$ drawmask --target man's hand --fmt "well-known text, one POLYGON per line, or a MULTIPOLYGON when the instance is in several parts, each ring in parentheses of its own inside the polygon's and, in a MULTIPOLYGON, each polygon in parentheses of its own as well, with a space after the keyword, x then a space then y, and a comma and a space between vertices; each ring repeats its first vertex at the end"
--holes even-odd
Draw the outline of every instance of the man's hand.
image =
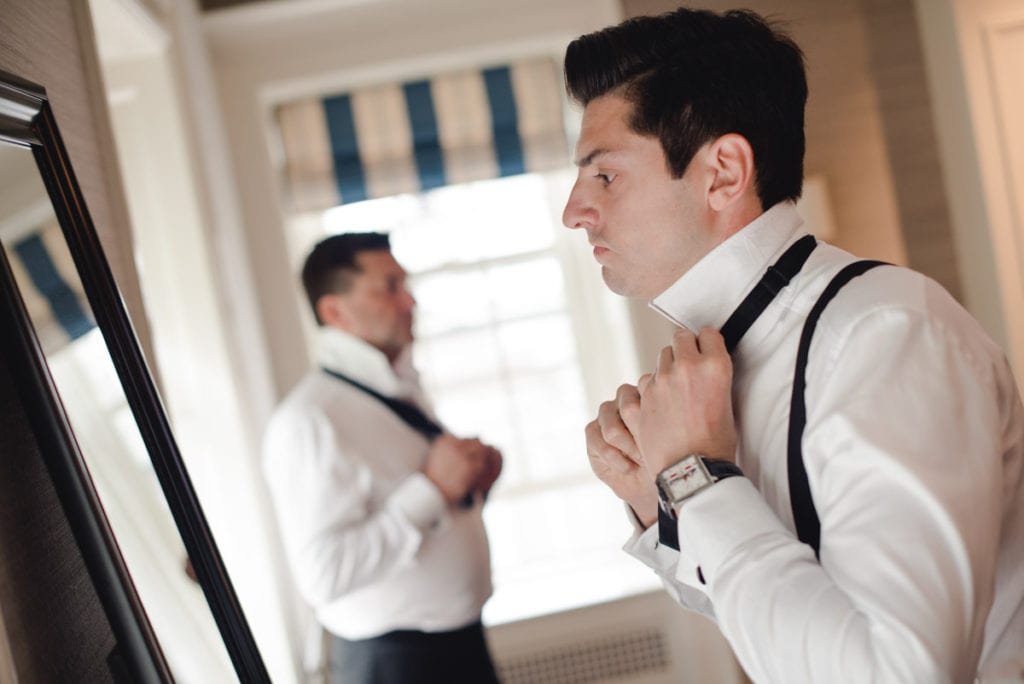
POLYGON ((444 433, 433 441, 424 466, 424 473, 437 487, 448 502, 453 505, 463 500, 470 491, 476 488, 487 470, 493 467, 488 463, 494 458, 490 454, 491 448, 475 439, 461 439, 444 433))
POLYGON ((497 449, 484 443, 480 443, 485 451, 484 466, 480 475, 473 489, 486 497, 492 487, 502 471, 503 459, 501 452, 497 449))
POLYGON ((616 399, 601 404, 597 419, 588 424, 585 430, 587 450, 592 470, 618 497, 630 505, 644 527, 648 527, 657 519, 658 501, 656 489, 652 483, 654 477, 647 472, 633 433, 640 410, 640 397, 634 385, 621 385, 617 392, 616 399))
POLYGON ((640 408, 635 434, 650 474, 654 478, 663 469, 691 453, 699 453, 710 458, 734 461, 737 441, 732 405, 732 363, 720 332, 711 328, 703 328, 697 336, 685 328, 675 332, 671 346, 662 349, 655 374, 642 377, 639 382, 640 408))

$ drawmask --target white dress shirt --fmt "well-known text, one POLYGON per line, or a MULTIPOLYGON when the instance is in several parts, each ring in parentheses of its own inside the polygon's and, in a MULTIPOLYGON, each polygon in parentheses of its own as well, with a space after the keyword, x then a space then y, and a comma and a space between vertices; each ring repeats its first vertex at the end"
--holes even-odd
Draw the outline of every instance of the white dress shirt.
MULTIPOLYGON (((821 526, 820 562, 796 537, 788 490, 787 432, 796 350, 805 317, 832 276, 855 257, 821 242, 801 271, 754 323, 735 350, 733 400, 739 438, 737 460, 747 477, 725 479, 681 504, 678 525, 680 553, 657 544, 657 525, 637 532, 624 548, 657 571, 676 600, 715 619, 747 673, 755 682, 945 682, 1024 681, 1024 411, 1005 355, 938 284, 910 270, 884 265, 850 281, 827 307, 814 334, 807 370, 807 421, 803 442, 804 463, 821 526)), ((705 326, 720 327, 769 266, 805 232, 791 202, 775 206, 714 250, 651 304, 677 324, 696 331, 705 326)))
MULTIPOLYGON (((489 551, 479 501, 468 510, 448 507, 441 493, 421 472, 429 447, 429 440, 408 426, 379 400, 319 369, 308 374, 278 407, 265 431, 263 465, 293 575, 301 594, 313 606, 323 627, 347 640, 369 638, 399 628, 432 632, 456 629, 476 621, 491 590, 489 551)), ((383 353, 359 339, 326 327, 321 332, 321 365, 351 378, 387 396, 408 399, 426 409, 411 362, 406 358, 393 368, 383 353)))

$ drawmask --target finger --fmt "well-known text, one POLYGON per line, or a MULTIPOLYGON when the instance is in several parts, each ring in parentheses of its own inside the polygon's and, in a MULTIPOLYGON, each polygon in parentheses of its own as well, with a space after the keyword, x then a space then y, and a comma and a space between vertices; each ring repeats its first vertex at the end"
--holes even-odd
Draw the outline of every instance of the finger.
POLYGON ((646 373, 640 377, 637 383, 638 393, 642 397, 648 386, 654 377, 652 373, 646 373))
POLYGON ((626 384, 620 386, 617 392, 616 399, 620 416, 627 429, 630 431, 632 439, 635 443, 635 434, 640 411, 640 395, 637 386, 626 384))
POLYGON ((635 451, 635 445, 633 437, 622 418, 616 403, 608 401, 603 403, 599 409, 598 420, 602 441, 611 445, 621 452, 629 454, 635 451))
POLYGON ((638 391, 636 386, 628 384, 621 384, 616 393, 616 402, 620 407, 625 403, 631 400, 634 400, 638 398, 638 391))
POLYGON ((461 445, 461 453, 466 460, 475 466, 485 463, 486 458, 486 449, 480 444, 474 440, 465 440, 461 445))
POLYGON ((501 453, 498 449, 489 446, 487 462, 490 468, 495 472, 500 472, 503 464, 503 459, 501 453))
POLYGON ((675 358, 679 359, 695 357, 699 352, 697 337, 691 330, 682 327, 673 334, 672 347, 675 358))
POLYGON ((665 346, 660 352, 656 372, 654 373, 666 376, 670 374, 671 368, 676 356, 674 351, 673 346, 665 346))
POLYGON ((604 470, 608 470, 625 475, 631 473, 640 466, 612 446, 605 444, 590 456, 592 467, 595 471, 604 470))
POLYGON ((700 353, 714 355, 728 354, 724 338, 718 330, 710 327, 704 327, 700 332, 697 338, 697 343, 700 353))
POLYGON ((601 429, 597 421, 593 421, 585 428, 588 456, 592 463, 596 463, 619 472, 626 473, 637 465, 627 457, 619 450, 605 441, 601 433, 601 429))

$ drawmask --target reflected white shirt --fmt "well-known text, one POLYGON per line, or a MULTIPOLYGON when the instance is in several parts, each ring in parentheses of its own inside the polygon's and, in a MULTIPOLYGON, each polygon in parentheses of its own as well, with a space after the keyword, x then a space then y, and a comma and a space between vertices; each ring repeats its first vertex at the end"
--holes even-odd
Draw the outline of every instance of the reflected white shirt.
MULTIPOLYGON (((303 597, 313 606, 322 625, 333 633, 348 639, 368 638, 396 629, 417 629, 430 632, 457 629, 478 620, 483 605, 491 592, 489 551, 479 501, 470 509, 452 509, 421 470, 430 445, 427 439, 408 426, 377 399, 317 369, 306 376, 275 411, 264 437, 263 464, 293 576, 303 597)), ((410 400, 427 410, 408 357, 392 367, 381 352, 359 339, 327 327, 321 331, 320 365, 343 374, 385 395, 410 400)))
MULTIPOLYGON (((786 447, 791 388, 798 342, 804 319, 831 277, 855 257, 821 242, 802 270, 751 327, 735 350, 733 399, 739 437, 738 462, 747 477, 726 479, 682 504, 679 517, 680 553, 657 544, 657 526, 637 532, 624 548, 656 571, 679 602, 715 618, 747 673, 757 682, 969 682, 980 672, 982 681, 1018 681, 1024 678, 1024 412, 1005 356, 966 312, 936 283, 912 271, 886 265, 848 282, 824 312, 813 338, 807 372, 807 422, 803 444, 805 466, 821 525, 821 563, 795 535, 788 489, 786 447), (707 585, 696 579, 699 565, 707 585)), ((652 307, 689 329, 720 327, 761 275, 805 231, 792 203, 776 205, 709 254, 652 303, 652 307)))

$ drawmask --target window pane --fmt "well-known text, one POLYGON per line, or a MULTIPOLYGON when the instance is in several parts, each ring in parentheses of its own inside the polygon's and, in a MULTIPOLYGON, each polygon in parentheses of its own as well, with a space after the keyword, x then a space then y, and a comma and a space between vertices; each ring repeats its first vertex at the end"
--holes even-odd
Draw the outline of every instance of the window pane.
POLYGON ((417 278, 413 287, 417 302, 416 315, 416 337, 428 337, 467 327, 479 327, 491 321, 491 310, 486 279, 481 271, 475 270, 468 272, 447 273, 443 272, 417 278))
POLYGON ((533 314, 560 310, 565 307, 564 282, 560 266, 554 257, 546 257, 523 262, 498 266, 488 270, 487 277, 495 303, 496 314, 500 319, 515 318, 533 314))
POLYGON ((584 428, 589 419, 585 413, 585 404, 578 369, 574 366, 551 372, 517 377, 511 384, 513 409, 515 413, 531 477, 539 481, 589 472, 584 439, 584 428))
POLYGON ((453 235, 457 234, 458 242, 451 243, 457 261, 466 263, 549 248, 553 244, 554 232, 547 203, 544 199, 543 179, 535 175, 523 175, 503 179, 458 185, 439 189, 427 195, 428 209, 432 214, 443 215, 453 235))
POLYGON ((451 333, 438 337, 423 339, 415 344, 416 364, 425 385, 443 392, 449 387, 493 378, 501 374, 500 359, 493 331, 489 328, 451 333))
POLYGON ((546 370, 558 367, 567 363, 575 363, 575 345, 570 323, 566 314, 555 314, 532 319, 510 322, 498 326, 497 334, 502 353, 511 373, 515 374, 535 370, 546 370))

